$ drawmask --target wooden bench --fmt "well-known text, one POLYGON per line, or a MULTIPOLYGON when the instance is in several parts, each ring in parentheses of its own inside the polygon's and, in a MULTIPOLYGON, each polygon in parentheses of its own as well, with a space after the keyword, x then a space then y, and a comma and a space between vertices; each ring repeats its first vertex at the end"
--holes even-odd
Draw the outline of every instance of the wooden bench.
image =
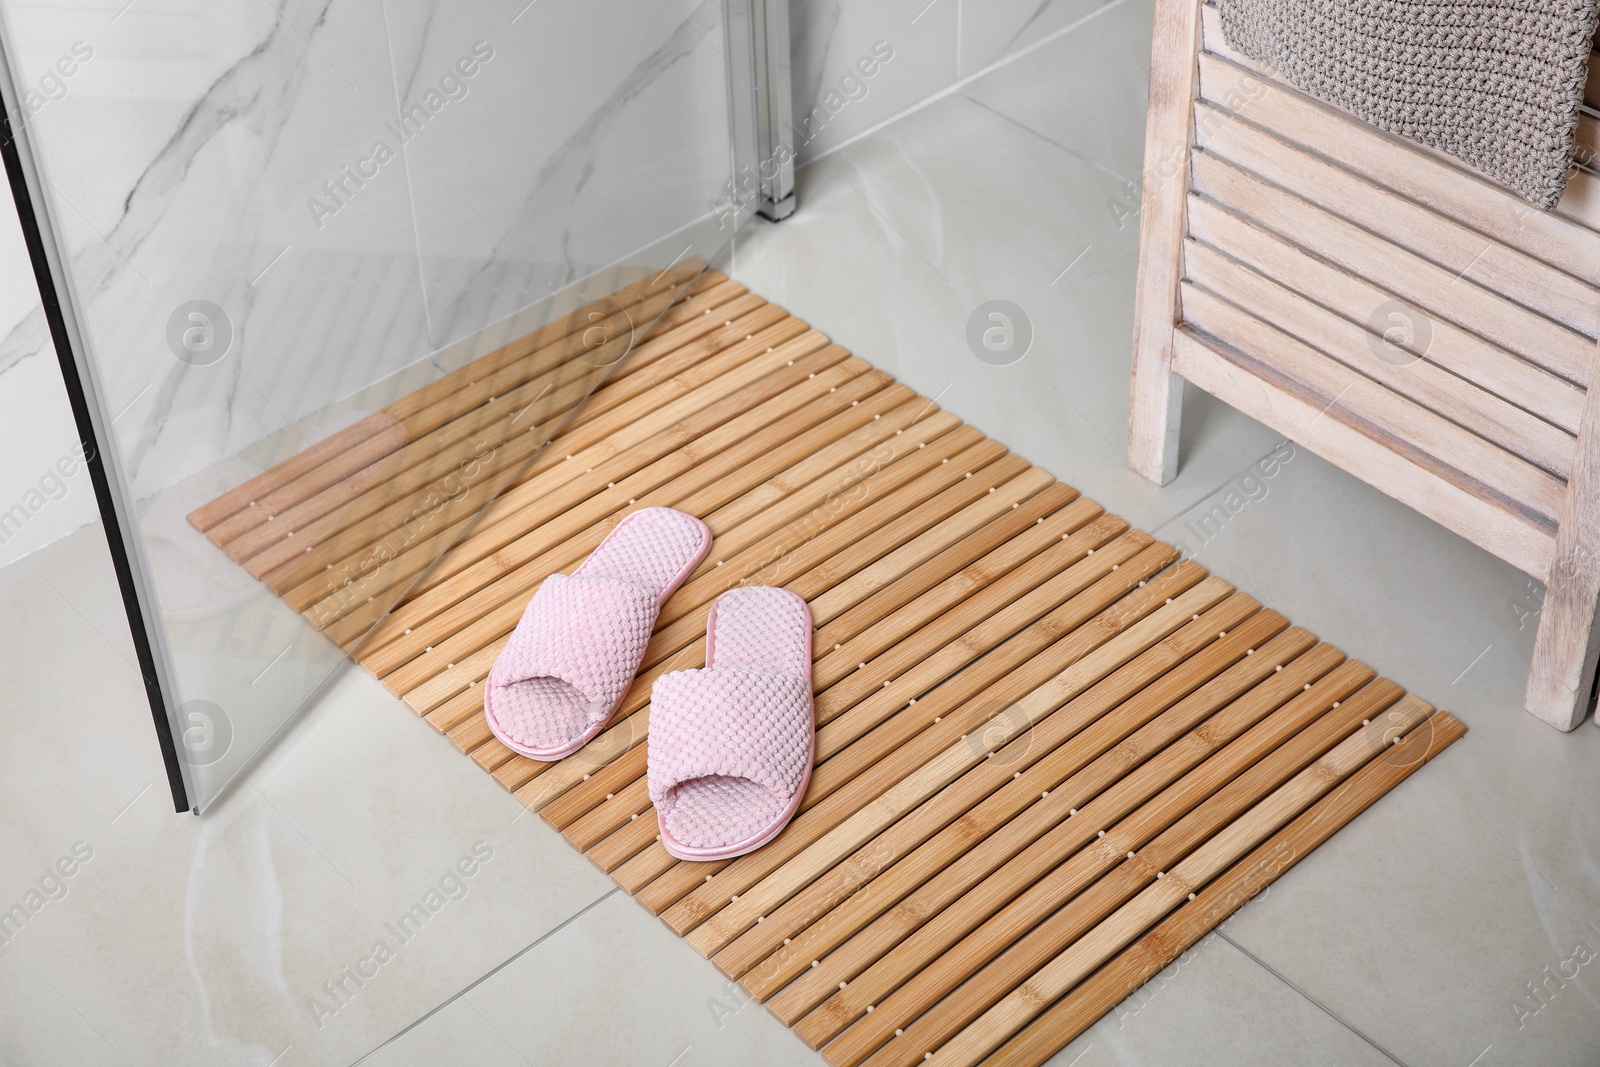
MULTIPOLYGON (((1587 391, 1600 337, 1600 171, 1576 168, 1556 209, 1541 211, 1463 165, 1316 100, 1227 47, 1216 8, 1196 0, 1157 0, 1148 112, 1130 416, 1130 465, 1163 485, 1176 473, 1181 380, 1187 379, 1547 584, 1526 697, 1526 708, 1559 729, 1570 730, 1585 716, 1595 679, 1600 589, 1600 401, 1587 391)), ((1591 153, 1600 148, 1600 117, 1583 114, 1578 137, 1591 153)), ((1593 61, 1586 98, 1600 110, 1600 61, 1593 61)))

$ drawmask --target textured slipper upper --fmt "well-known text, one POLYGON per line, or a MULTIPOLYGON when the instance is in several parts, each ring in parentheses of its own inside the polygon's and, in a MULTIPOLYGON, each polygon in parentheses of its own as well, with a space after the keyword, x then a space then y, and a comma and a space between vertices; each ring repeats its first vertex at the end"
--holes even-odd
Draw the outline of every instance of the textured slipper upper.
POLYGON ((556 573, 545 581, 526 609, 515 636, 496 663, 490 678, 499 725, 528 747, 551 748, 586 731, 596 717, 605 715, 628 688, 650 636, 660 605, 647 589, 612 578, 567 577, 556 573))
POLYGON ((560 750, 599 726, 626 692, 642 658, 664 595, 705 552, 705 528, 694 518, 668 508, 646 508, 627 516, 571 576, 550 575, 534 596, 488 677, 491 726, 499 736, 517 747, 543 752, 560 750))
POLYGON ((729 591, 717 600, 712 618, 708 668, 668 673, 656 681, 652 696, 648 774, 649 793, 668 834, 690 848, 719 848, 748 840, 769 827, 786 810, 809 769, 813 723, 810 669, 810 621, 803 600, 782 589, 754 587, 729 591))

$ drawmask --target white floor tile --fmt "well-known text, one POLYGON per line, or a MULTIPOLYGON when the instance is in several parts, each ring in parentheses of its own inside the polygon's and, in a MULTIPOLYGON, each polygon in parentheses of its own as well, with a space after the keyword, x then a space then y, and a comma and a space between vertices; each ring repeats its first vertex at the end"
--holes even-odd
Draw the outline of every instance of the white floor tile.
POLYGON ((91 1051, 99 1041, 133 1064, 346 1064, 608 891, 609 881, 363 671, 349 667, 260 765, 202 819, 173 813, 148 711, 134 669, 103 537, 91 526, 0 572, 0 644, 14 660, 0 745, 0 825, 9 846, 0 857, 0 901, 34 911, 0 949, 0 1003, 30 1005, 31 1026, 8 1026, 0 1048, 16 1063, 116 1062, 91 1051), (64 860, 72 876, 49 875, 64 860))
MULTIPOLYGON (((731 265, 737 278, 858 354, 1138 525, 1156 525, 1273 447, 1276 435, 1198 390, 1188 390, 1184 410, 1184 463, 1175 482, 1158 489, 1127 468, 1125 440, 1137 227, 1137 195, 1130 202, 1119 180, 964 97, 938 102, 800 172, 800 213, 780 224, 758 223, 741 236, 731 265), (1008 300, 1031 321, 1032 342, 1019 357, 1020 339, 1003 366, 981 359, 968 339, 969 323, 988 301, 1008 300)), ((1142 108, 1129 107, 1124 121, 1141 123, 1142 108)))
POLYGON ((577 1063, 687 1067, 732 1064, 750 1067, 811 1067, 819 1058, 794 1035, 630 898, 619 891, 471 990, 443 1012, 367 1061, 385 1067, 425 1064, 421 1049, 436 1047, 442 1038, 431 1032, 436 1026, 483 1036, 472 1015, 514 1047, 529 1064, 577 1063))
POLYGON ((1359 1038, 1275 980, 1215 933, 1206 937, 1050 1060, 1050 1067, 1163 1067, 1170 1064, 1225 1064, 1246 1067, 1331 1063, 1343 1067, 1361 1067, 1389 1062, 1359 1038))
POLYGON ((1141 178, 1144 143, 1143 111, 1148 90, 1153 0, 1124 0, 1094 13, 1082 26, 1042 45, 967 87, 967 96, 1130 184, 1136 198, 1141 178), (1141 121, 1128 121, 1130 109, 1136 109, 1141 121))
MULTIPOLYGON (((1137 219, 1140 40, 1148 40, 1148 0, 1124 0, 1067 35, 800 172, 800 213, 741 235, 730 266, 737 278, 1126 518, 1181 547, 1237 586, 1464 720, 1472 732, 1275 883, 1267 893, 1057 1056, 1054 1067, 1108 1064, 1565 1065, 1600 1061, 1600 819, 1600 730, 1558 734, 1520 709, 1541 590, 1508 566, 1193 388, 1186 393, 1180 476, 1160 489, 1127 471, 1124 451, 1137 219), (968 321, 994 299, 1022 308, 1032 345, 1014 362, 968 343, 968 321)), ((41 901, 0 950, 0 1064, 347 1064, 444 1003, 369 1064, 817 1064, 817 1056, 608 881, 365 673, 349 670, 205 819, 173 815, 103 540, 92 527, 0 571, 0 639, 7 685, 0 729, 0 904, 41 901), (433 890, 438 904, 403 941, 389 927, 433 890), (382 940, 393 954, 358 983, 344 975, 382 940), (450 999, 526 945, 534 947, 456 1000, 450 999), (71 877, 46 878, 78 849, 71 877), (445 877, 478 849, 472 875, 445 877)), ((1055 4, 998 18, 992 49, 1012 48, 1010 23, 1061 16, 1055 4)))

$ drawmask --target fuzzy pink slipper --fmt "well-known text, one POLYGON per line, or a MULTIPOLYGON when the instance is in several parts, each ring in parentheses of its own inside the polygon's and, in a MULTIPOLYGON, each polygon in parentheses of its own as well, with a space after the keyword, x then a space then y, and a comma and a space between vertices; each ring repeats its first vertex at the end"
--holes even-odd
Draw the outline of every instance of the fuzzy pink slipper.
POLYGON ((812 620, 806 601, 792 592, 767 586, 728 590, 713 603, 708 620, 706 668, 668 673, 655 681, 649 722, 648 793, 658 813, 662 844, 671 855, 688 860, 727 859, 750 852, 776 837, 798 809, 811 775, 815 740, 811 686, 812 620))
POLYGON ((704 558, 711 544, 711 532, 699 519, 666 507, 650 507, 634 512, 622 520, 571 576, 552 574, 541 585, 490 672, 484 694, 486 719, 494 735, 513 751, 538 760, 553 761, 578 750, 604 728, 632 683, 662 604, 704 558))

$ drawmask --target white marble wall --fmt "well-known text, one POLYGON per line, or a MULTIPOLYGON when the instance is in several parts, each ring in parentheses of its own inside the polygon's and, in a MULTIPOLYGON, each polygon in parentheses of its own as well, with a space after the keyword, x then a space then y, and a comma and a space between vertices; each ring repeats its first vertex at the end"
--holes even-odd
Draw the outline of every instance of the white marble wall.
MULTIPOLYGON (((394 0, 167 0, 96 0, 67 7, 29 0, 0 3, 23 82, 40 89, 29 125, 42 152, 52 210, 73 256, 73 280, 137 496, 146 496, 701 217, 726 177, 726 109, 718 0, 644 6, 617 0, 477 0, 402 4, 394 0), (177 360, 168 343, 168 320, 179 305, 198 298, 219 305, 232 325, 232 349, 211 366, 177 360), (399 119, 415 105, 428 108, 402 132, 399 119)), ((0 371, 18 359, 40 326, 34 314, 0 338, 0 371)))
MULTIPOLYGON (((726 109, 719 2, 637 5, 618 0, 475 0, 406 4, 389 0, 171 0, 92 0, 67 7, 36 0, 2 0, 0 7, 20 78, 32 92, 26 121, 43 153, 52 210, 73 254, 75 283, 137 496, 163 489, 681 227, 702 214, 726 175, 726 109), (197 298, 218 304, 233 327, 232 349, 218 363, 196 367, 174 358, 166 334, 175 308, 197 298), (400 137, 396 117, 420 102, 436 112, 400 137)), ((802 162, 1080 19, 1103 0, 794 0, 791 10, 797 135, 802 162)), ((1 234, 0 363, 0 508, 39 500, 28 493, 76 443, 24 257, 12 233, 1 234)), ((0 542, 0 565, 84 522, 95 514, 85 478, 30 516, 28 532, 0 542)))
POLYGON ((1110 0, 790 0, 791 41, 794 51, 793 90, 799 159, 805 162, 962 80, 1082 21, 1110 0))

